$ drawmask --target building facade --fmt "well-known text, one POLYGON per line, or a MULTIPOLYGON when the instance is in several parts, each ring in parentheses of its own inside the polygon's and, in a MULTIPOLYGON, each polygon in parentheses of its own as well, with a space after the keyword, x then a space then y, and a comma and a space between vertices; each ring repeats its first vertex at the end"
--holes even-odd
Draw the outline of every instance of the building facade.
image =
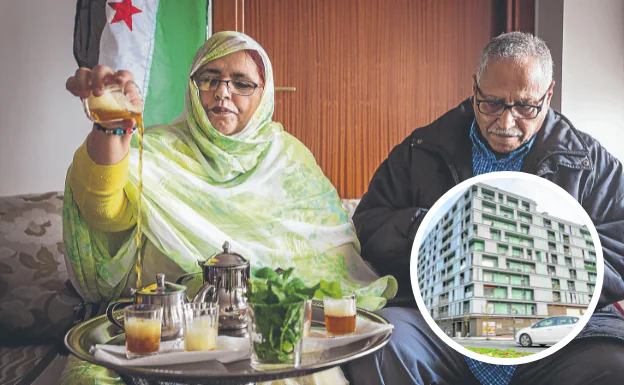
POLYGON ((515 330, 527 327, 541 319, 557 315, 583 315, 592 297, 596 281, 596 254, 591 235, 585 226, 536 211, 536 202, 521 196, 483 184, 475 184, 463 194, 425 236, 419 246, 417 271, 419 289, 429 312, 438 325, 449 335, 465 335, 469 332, 471 336, 512 334, 515 330))

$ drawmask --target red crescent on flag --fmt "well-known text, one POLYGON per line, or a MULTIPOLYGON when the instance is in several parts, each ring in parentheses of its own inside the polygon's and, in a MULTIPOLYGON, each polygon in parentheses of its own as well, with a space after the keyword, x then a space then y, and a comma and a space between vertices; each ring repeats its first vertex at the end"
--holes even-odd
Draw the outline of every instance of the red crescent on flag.
POLYGON ((107 3, 114 11, 115 9, 115 14, 111 22, 111 24, 123 21, 128 26, 131 31, 133 30, 132 23, 132 16, 143 11, 133 6, 132 0, 122 0, 122 2, 107 3))

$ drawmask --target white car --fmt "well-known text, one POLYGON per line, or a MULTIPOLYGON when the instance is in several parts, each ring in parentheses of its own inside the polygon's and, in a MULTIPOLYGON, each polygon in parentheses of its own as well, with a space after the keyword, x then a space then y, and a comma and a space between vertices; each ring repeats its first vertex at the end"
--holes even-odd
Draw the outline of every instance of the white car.
POLYGON ((542 346, 555 344, 561 340, 572 330, 579 319, 578 317, 570 316, 557 316, 555 317, 547 318, 529 327, 522 329, 516 333, 515 339, 516 343, 524 347, 528 347, 537 344, 542 346))

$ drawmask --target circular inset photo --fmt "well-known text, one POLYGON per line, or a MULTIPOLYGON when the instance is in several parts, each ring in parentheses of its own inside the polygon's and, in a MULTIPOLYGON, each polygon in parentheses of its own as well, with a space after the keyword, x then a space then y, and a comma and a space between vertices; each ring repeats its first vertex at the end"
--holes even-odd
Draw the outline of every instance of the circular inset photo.
POLYGON ((416 235, 412 251, 410 269, 412 286, 418 307, 432 330, 445 342, 457 351, 473 359, 496 365, 516 365, 539 360, 559 350, 574 338, 587 323, 597 305, 603 281, 604 263, 599 238, 590 218, 578 202, 558 185, 539 177, 521 172, 497 172, 478 176, 465 181, 453 188, 434 204, 423 220, 416 235))

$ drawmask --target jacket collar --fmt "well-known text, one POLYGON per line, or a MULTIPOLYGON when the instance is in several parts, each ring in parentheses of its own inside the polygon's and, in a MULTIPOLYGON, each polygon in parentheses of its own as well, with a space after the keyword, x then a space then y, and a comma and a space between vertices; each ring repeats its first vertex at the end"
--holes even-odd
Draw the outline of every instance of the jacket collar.
MULTIPOLYGON (((562 166, 577 169, 593 169, 589 156, 588 146, 578 132, 564 116, 550 108, 542 126, 538 132, 532 147, 525 157, 521 171, 539 175, 555 172, 558 166, 562 166)), ((457 107, 449 111, 428 126, 415 130, 412 135, 412 147, 418 147, 439 153, 457 174, 459 181, 465 180, 473 176, 472 167, 472 143, 470 139, 470 128, 474 117, 474 113, 471 98, 467 98, 457 107)))

